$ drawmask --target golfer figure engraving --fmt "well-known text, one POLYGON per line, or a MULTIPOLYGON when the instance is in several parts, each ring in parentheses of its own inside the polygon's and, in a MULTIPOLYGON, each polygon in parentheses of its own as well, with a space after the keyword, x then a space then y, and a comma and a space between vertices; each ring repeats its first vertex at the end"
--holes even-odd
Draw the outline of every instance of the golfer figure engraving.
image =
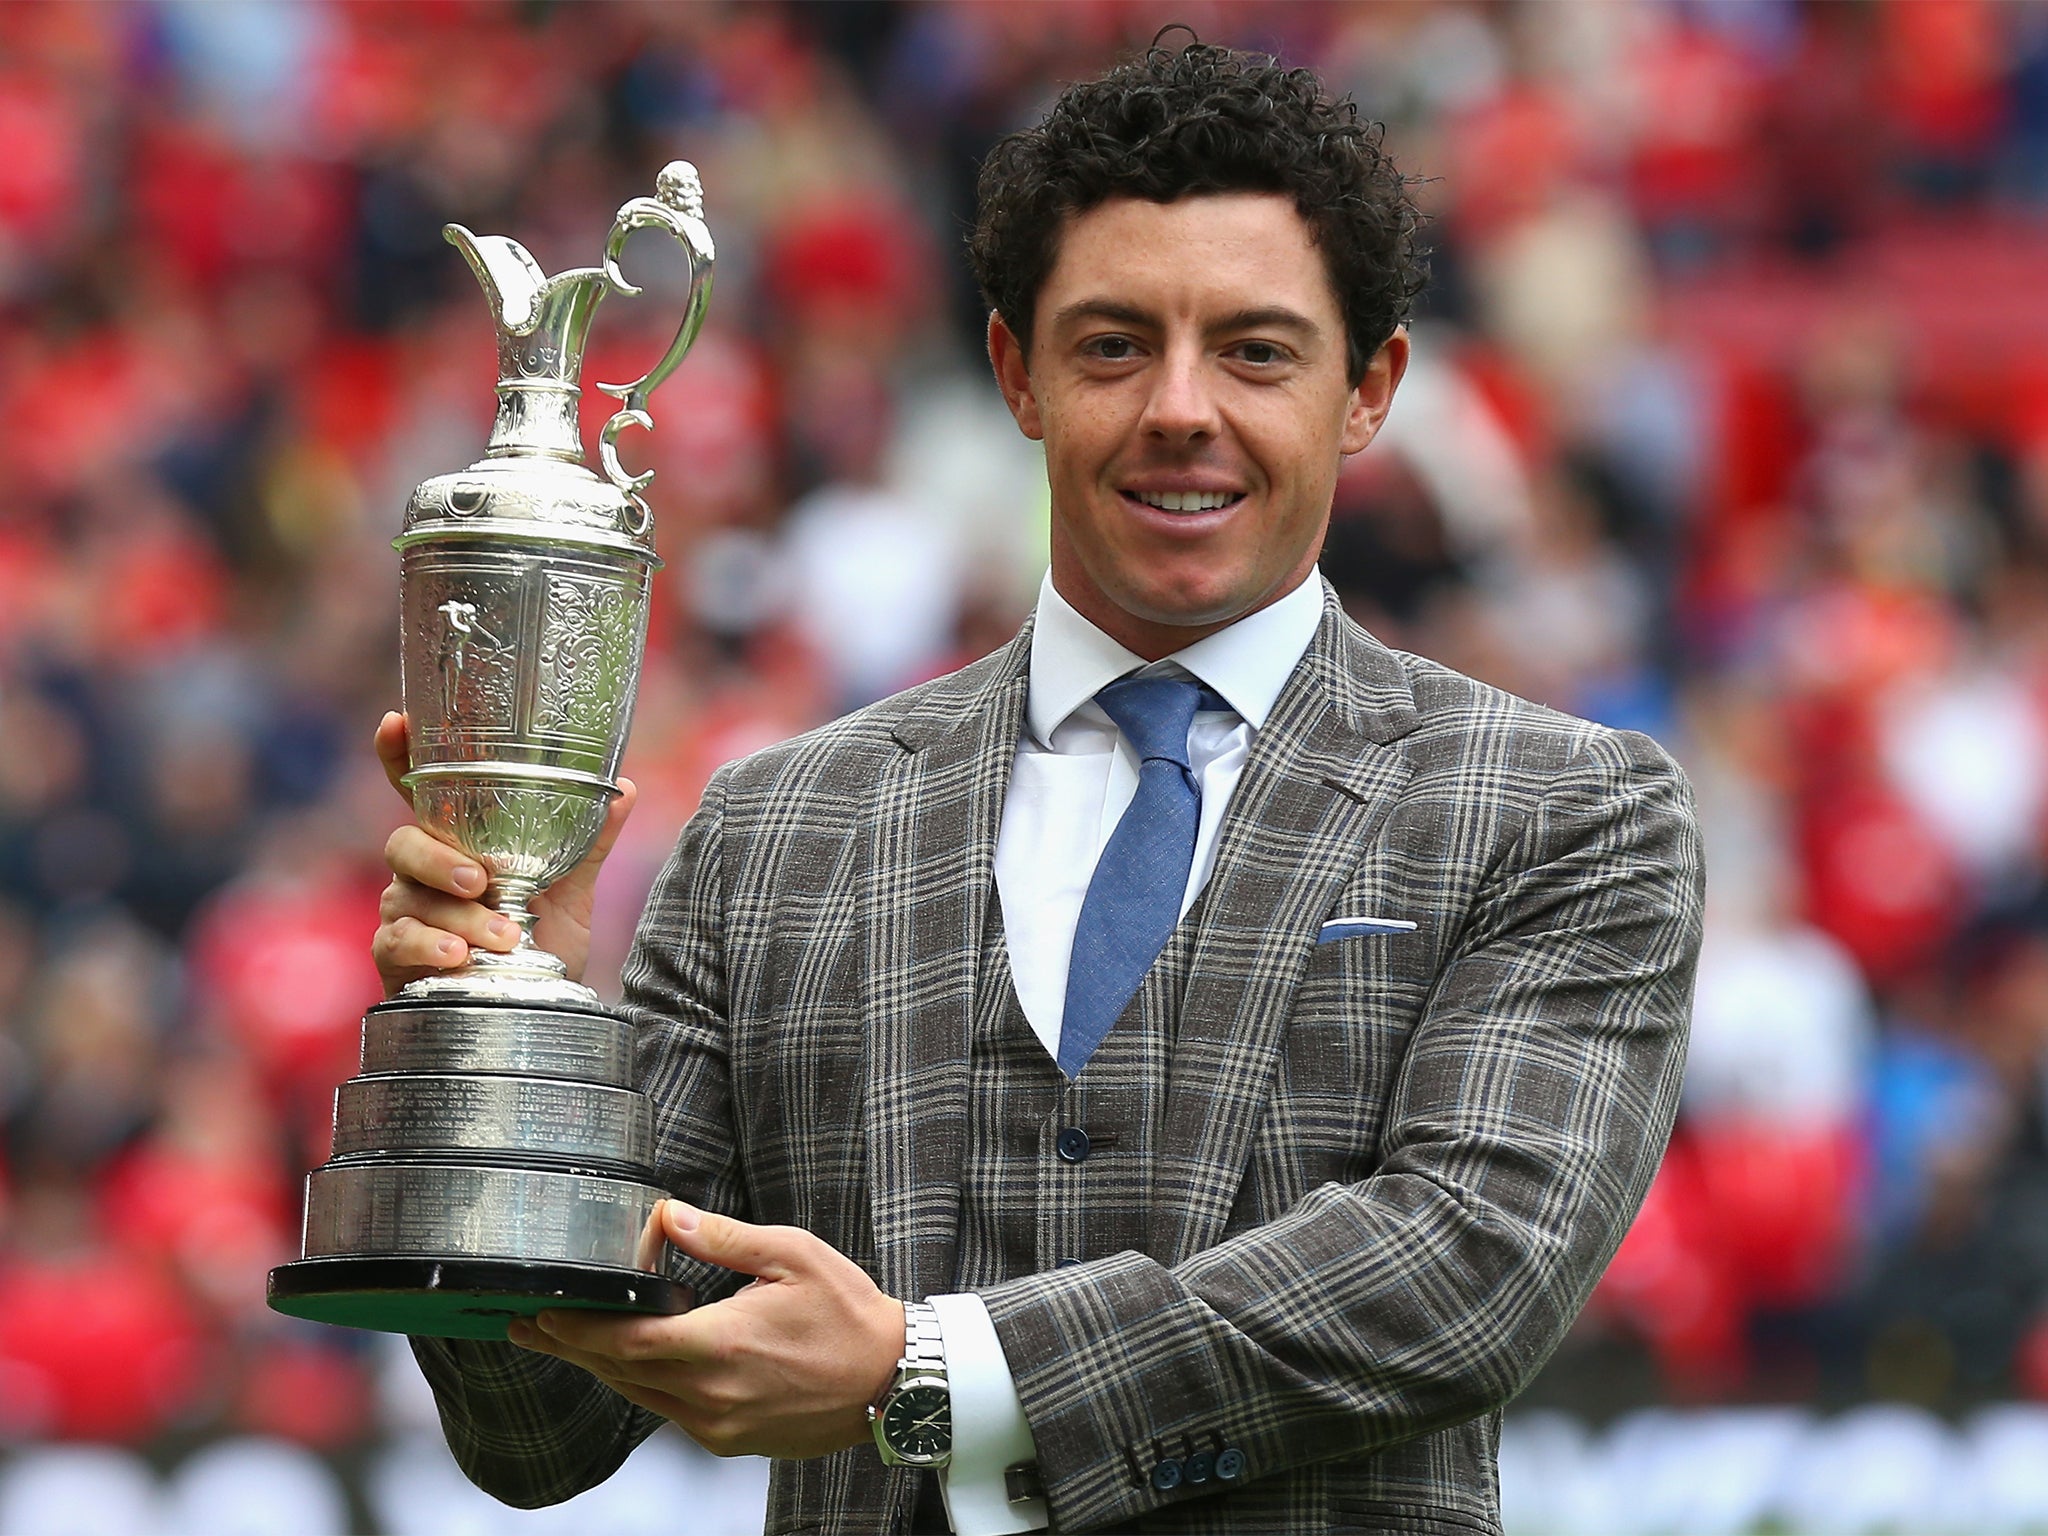
POLYGON ((494 648, 501 648, 505 642, 478 622, 476 604, 451 600, 439 605, 437 610, 445 617, 447 626, 442 643, 442 707, 444 716, 452 721, 461 711, 461 682, 467 663, 471 638, 480 638, 494 648))

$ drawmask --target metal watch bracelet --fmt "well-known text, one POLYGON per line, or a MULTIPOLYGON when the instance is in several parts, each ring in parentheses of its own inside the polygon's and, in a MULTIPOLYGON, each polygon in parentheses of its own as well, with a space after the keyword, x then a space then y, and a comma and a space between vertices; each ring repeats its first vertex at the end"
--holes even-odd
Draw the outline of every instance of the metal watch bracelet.
POLYGON ((899 1365, 899 1371, 943 1375, 946 1371, 946 1359, 942 1329, 937 1308, 924 1300, 904 1303, 906 1332, 905 1354, 899 1365))
POLYGON ((868 1410, 877 1445, 885 1464, 938 1468, 949 1464, 951 1456, 950 1408, 943 1335, 937 1310, 925 1301, 904 1303, 906 1343, 894 1380, 868 1410), (914 1398, 917 1411, 910 1426, 898 1425, 892 1409, 909 1405, 914 1398), (934 1408, 941 1423, 934 1423, 934 1408))

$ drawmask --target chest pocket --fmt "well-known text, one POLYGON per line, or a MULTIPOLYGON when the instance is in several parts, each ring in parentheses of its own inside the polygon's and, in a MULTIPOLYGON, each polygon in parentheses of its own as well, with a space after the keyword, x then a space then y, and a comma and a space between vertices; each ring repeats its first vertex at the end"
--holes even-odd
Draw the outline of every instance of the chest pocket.
MULTIPOLYGON (((1357 933, 1315 945, 1309 955, 1283 1038, 1273 1091, 1259 1127, 1231 1223, 1232 1229, 1274 1219, 1322 1183, 1357 1183, 1376 1168, 1388 1099, 1431 980, 1435 944, 1424 917, 1418 930, 1357 933)), ((1332 915, 1342 916, 1377 910, 1369 901, 1351 902, 1349 893, 1332 915)))
MULTIPOLYGON (((1378 1101, 1390 1086, 1433 975, 1434 935, 1419 923, 1413 930, 1336 928, 1311 951, 1295 1000, 1283 1052, 1282 1088, 1308 1092, 1324 1086, 1378 1101)), ((1338 915, 1356 911, 1360 904, 1340 903, 1338 915)))

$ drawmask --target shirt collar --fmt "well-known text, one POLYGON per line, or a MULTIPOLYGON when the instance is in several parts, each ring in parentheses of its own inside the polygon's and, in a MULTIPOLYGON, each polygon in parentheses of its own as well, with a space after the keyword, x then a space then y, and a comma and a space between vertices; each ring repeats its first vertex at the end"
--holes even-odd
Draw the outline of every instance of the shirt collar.
MULTIPOLYGON (((1314 638, 1322 613, 1322 582, 1316 571, 1284 597, 1163 659, 1181 667, 1222 696, 1255 731, 1262 727, 1285 683, 1314 638)), ((1032 637, 1027 722, 1036 741, 1049 745, 1054 730, 1105 685, 1148 664, 1083 617, 1054 589, 1049 571, 1041 586, 1032 637)))

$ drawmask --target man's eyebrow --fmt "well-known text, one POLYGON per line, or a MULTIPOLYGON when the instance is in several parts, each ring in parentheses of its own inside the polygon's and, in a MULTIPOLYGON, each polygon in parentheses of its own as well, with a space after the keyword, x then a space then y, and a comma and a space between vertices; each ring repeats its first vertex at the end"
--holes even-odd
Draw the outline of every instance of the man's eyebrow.
POLYGON ((1159 322, 1157 316, 1137 306, 1106 298, 1091 298, 1080 300, 1057 311, 1052 318, 1055 327, 1081 320, 1104 320, 1139 327, 1156 327, 1159 322))
MULTIPOLYGON (((1214 333, 1262 329, 1285 329, 1310 335, 1318 334, 1322 328, 1312 318, 1284 306, 1271 305, 1249 307, 1219 318, 1207 328, 1214 333)), ((1161 323, 1157 315, 1139 306, 1108 298, 1090 298, 1077 301, 1057 311, 1051 319, 1055 327, 1086 320, 1098 320, 1142 328, 1157 328, 1161 323)))
POLYGON ((1286 307, 1277 305, 1248 308, 1222 318, 1211 328, 1220 331, 1268 329, 1289 329, 1312 335, 1319 333, 1321 328, 1312 318, 1286 307))

